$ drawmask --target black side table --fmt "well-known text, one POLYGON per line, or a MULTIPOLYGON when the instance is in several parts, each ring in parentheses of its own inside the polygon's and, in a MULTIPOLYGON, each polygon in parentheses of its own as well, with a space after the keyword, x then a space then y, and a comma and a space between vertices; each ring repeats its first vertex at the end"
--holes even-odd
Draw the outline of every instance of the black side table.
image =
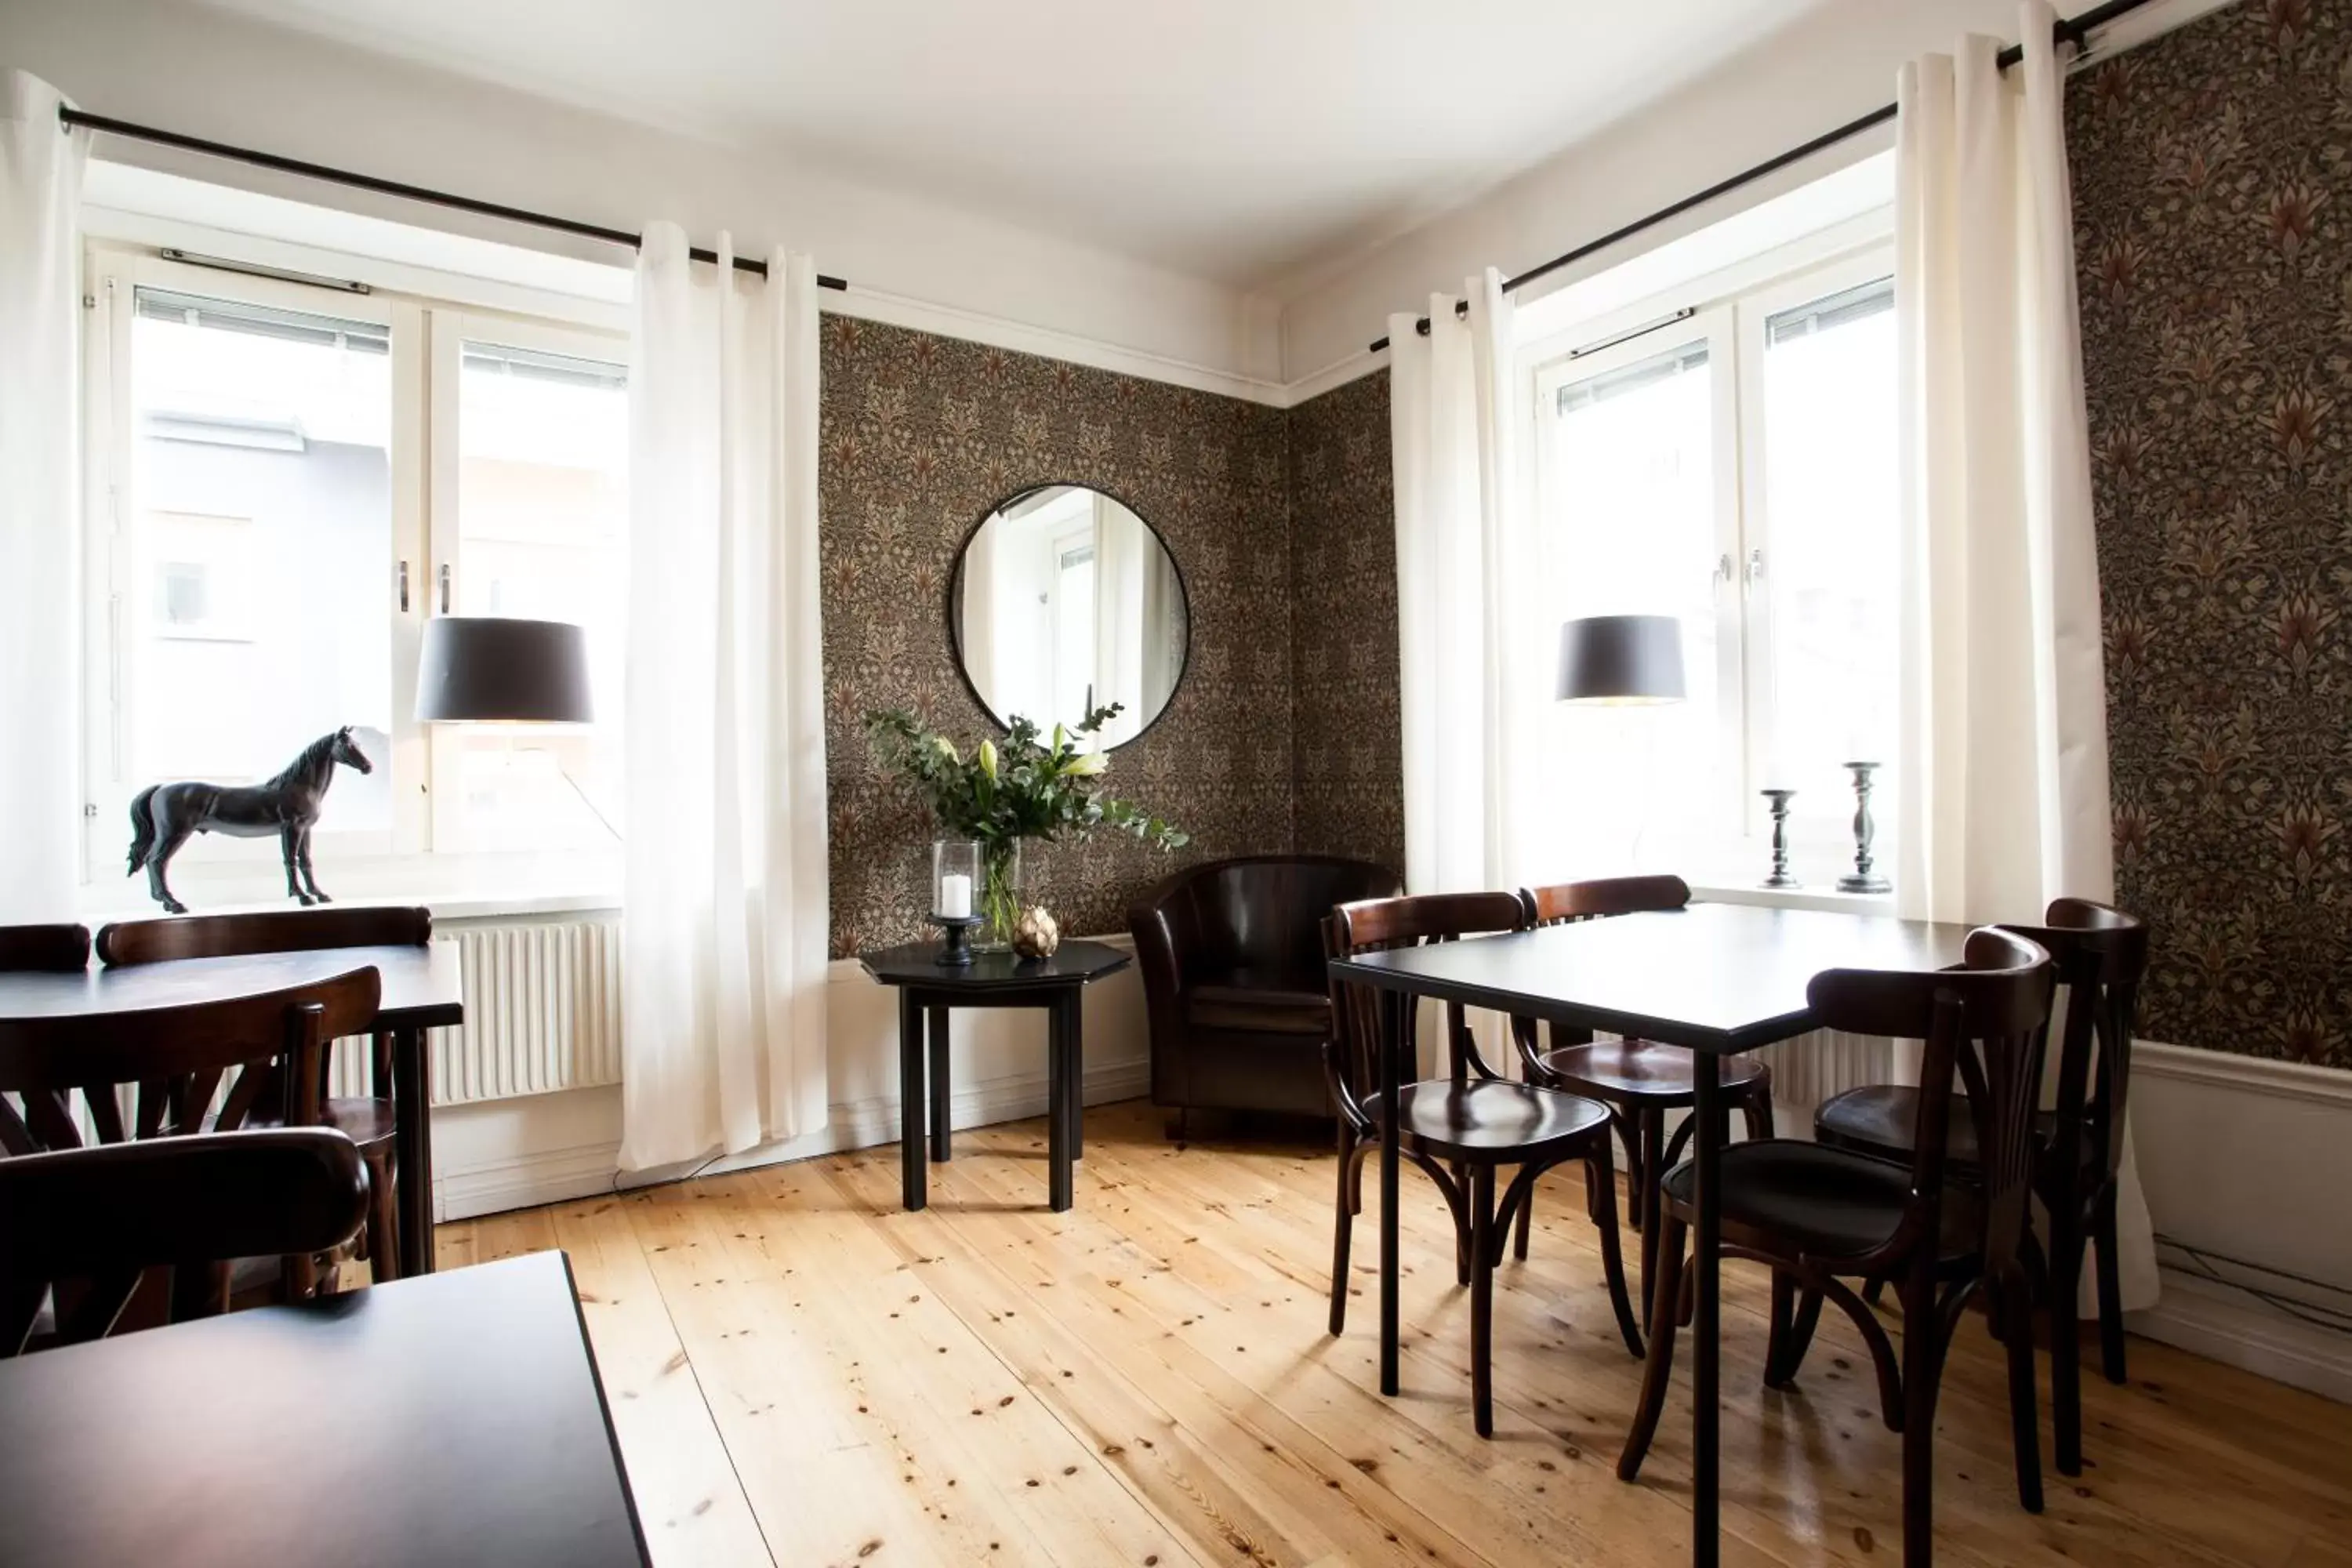
POLYGON ((908 1211, 927 1205, 927 1165, 921 1141, 927 1103, 931 1160, 950 1159, 949 1047, 949 1014, 954 1007, 1043 1007, 1048 1014, 1049 1206, 1057 1213, 1073 1207, 1073 1163, 1082 1153, 1083 1066, 1081 994, 1087 984, 1128 966, 1129 956, 1100 942, 1065 941, 1049 959, 1024 960, 1010 952, 975 954, 969 967, 946 967, 937 962, 940 945, 935 941, 861 953, 860 963, 876 981, 899 989, 903 1202, 908 1211))

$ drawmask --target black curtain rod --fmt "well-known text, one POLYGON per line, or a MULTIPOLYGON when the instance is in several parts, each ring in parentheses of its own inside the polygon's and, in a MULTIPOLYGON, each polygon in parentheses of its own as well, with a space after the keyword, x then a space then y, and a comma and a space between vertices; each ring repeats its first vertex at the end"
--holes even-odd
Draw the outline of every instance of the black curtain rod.
MULTIPOLYGON (((1782 169, 1896 117, 1898 105, 1888 104, 1789 150, 1504 281, 1501 288, 1507 293, 1782 169)), ((2150 2, 2147 0, 2107 0, 2073 18, 2060 17, 2053 26, 2053 40, 2060 45, 2071 44, 2079 51, 2088 47, 2088 33, 2150 2)), ((1996 56, 1997 66, 2004 71, 2023 58, 2022 44, 2008 46, 1996 56)), ((1390 338, 1383 336, 1370 343, 1368 352, 1377 353, 1390 346, 1390 338)), ((1425 336, 1431 328, 1428 317, 1417 321, 1416 332, 1425 336)), ((1467 315, 1467 300, 1455 302, 1456 317, 1467 315)))
MULTIPOLYGON (((484 201, 207 140, 60 106, 59 120, 67 129, 80 128, 241 163, 270 170, 635 248, 643 243, 639 234, 484 201)), ((734 268, 765 278, 768 265, 756 258, 734 257, 734 268)), ((819 288, 845 290, 845 279, 821 274, 816 278, 819 288)), ((714 264, 718 258, 713 249, 691 247, 691 259, 714 264)))

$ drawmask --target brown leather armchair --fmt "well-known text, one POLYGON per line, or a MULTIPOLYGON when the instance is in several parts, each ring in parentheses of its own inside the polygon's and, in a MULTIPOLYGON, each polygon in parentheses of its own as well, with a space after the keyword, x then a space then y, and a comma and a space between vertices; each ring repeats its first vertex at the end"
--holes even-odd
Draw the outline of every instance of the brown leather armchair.
POLYGON ((1148 1002, 1151 1054, 1151 1099, 1160 1107, 1331 1113, 1322 1048, 1329 1028, 1329 1007, 1319 924, 1337 903, 1401 893, 1402 879, 1391 868, 1337 856, 1251 856, 1202 864, 1174 874, 1130 908, 1129 918, 1148 1002))

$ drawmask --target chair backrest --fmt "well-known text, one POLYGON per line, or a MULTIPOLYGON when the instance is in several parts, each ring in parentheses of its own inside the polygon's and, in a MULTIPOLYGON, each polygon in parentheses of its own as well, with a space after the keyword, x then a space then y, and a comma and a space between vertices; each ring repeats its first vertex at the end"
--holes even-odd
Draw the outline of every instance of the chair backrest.
POLYGON ((2000 928, 2036 942, 2051 953, 2064 1002, 2054 1110, 2062 1154, 2058 1167, 2070 1173, 2081 1169, 2083 1152, 2088 1151, 2103 1180, 2114 1178, 2120 1167, 2138 989, 2148 964, 2149 932, 2142 921, 2108 905, 2063 897, 2049 904, 2042 926, 2005 925, 2000 928))
POLYGON ((0 972, 70 972, 86 968, 90 950, 90 937, 87 929, 78 924, 0 925, 0 972))
MULTIPOLYGON (((1332 910, 1323 921, 1326 957, 1339 958, 1528 929, 1528 908, 1519 894, 1496 891, 1386 898, 1344 903, 1332 910)), ((1381 1008, 1388 1005, 1401 1015, 1400 1060, 1417 1063, 1417 1008, 1378 988, 1332 976, 1328 980, 1333 1012, 1333 1034, 1328 1059, 1341 1108, 1363 1123, 1362 1098, 1376 1087, 1381 1008)), ((1458 1003, 1444 1007, 1450 1075, 1459 1082, 1473 1069, 1484 1078, 1495 1076, 1482 1060, 1458 1003)))
POLYGON ((100 1143, 239 1128, 259 1105, 288 1125, 308 1125, 318 1121, 324 1041, 369 1028, 378 1008, 381 981, 371 966, 320 982, 247 997, 113 1014, 0 1019, 0 1096, 19 1096, 22 1111, 0 1097, 0 1151, 12 1157, 82 1145, 71 1102, 78 1092, 100 1143), (121 1089, 137 1086, 131 1121, 125 1122, 121 1089), (208 1129, 205 1121, 217 1092, 224 1096, 208 1129))
POLYGON ((1940 1229, 1951 1099, 1956 1077, 1962 1082, 1978 1135, 1985 1205, 1983 1248, 1988 1274, 2017 1267, 2028 1233, 2035 1152, 2033 1127, 2055 971, 2047 951, 2031 940, 1992 927, 1970 932, 1960 968, 1928 972, 1833 969, 1816 975, 1808 987, 1809 1005, 1822 1028, 1925 1041, 1908 1214, 1885 1250, 1892 1255, 1933 1243, 1940 1229))
POLYGON ((432 922, 429 909, 391 907, 332 907, 240 914, 184 916, 110 923, 99 931, 96 946, 100 961, 110 965, 132 965, 163 961, 370 946, 423 946, 431 941, 432 922))
POLYGON ((1276 855, 1236 858, 1188 868, 1160 883, 1131 913, 1131 920, 1149 913, 1164 920, 1186 968, 1245 969, 1271 975, 1304 976, 1311 983, 1320 970, 1320 921, 1334 906, 1352 900, 1390 896, 1402 889, 1402 880, 1392 869, 1375 863, 1339 857, 1276 855))
POLYGON ((1690 899, 1690 889, 1681 878, 1670 875, 1643 875, 1583 880, 1528 889, 1523 895, 1531 905, 1535 925, 1546 926, 1630 913, 1685 909, 1690 899))
POLYGON ((314 1254, 340 1247, 359 1230, 367 1210, 368 1177, 357 1147, 338 1131, 307 1128, 168 1138, 94 1149, 76 1149, 0 1160, 0 1358, 23 1351, 46 1296, 57 1287, 58 1343, 99 1338, 112 1330, 150 1268, 173 1268, 174 1316, 196 1316, 221 1310, 228 1262, 243 1258, 314 1254))

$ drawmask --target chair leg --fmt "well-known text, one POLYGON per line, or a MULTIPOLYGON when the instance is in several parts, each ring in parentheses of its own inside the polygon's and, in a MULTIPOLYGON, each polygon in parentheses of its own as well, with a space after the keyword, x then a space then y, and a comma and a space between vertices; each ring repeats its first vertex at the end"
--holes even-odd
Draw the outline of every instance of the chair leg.
MULTIPOLYGON (((1473 1269, 1473 1254, 1471 1250, 1470 1227, 1465 1225, 1456 1224, 1456 1253, 1457 1286, 1466 1287, 1471 1283, 1473 1269)), ((1459 1188, 1465 1195, 1471 1191, 1472 1178, 1470 1169, 1465 1162, 1454 1161, 1449 1168, 1459 1188)))
POLYGON ((1328 1331, 1335 1337, 1344 1334, 1351 1247, 1353 1216, 1360 1203, 1360 1184, 1356 1179, 1357 1139, 1353 1129, 1343 1118, 1339 1123, 1335 1223, 1328 1331))
POLYGON ((1658 1268, 1662 1171, 1661 1163, 1664 1139, 1663 1112, 1644 1110, 1636 1120, 1637 1152, 1633 1184, 1638 1195, 1633 1199, 1636 1226, 1643 1236, 1639 1279, 1645 1313, 1654 1310, 1654 1283, 1658 1278, 1658 1268))
POLYGON ((1515 1223, 1514 1256, 1520 1261, 1525 1261, 1529 1254, 1532 1212, 1534 1205, 1534 1190, 1532 1183, 1518 1208, 1515 1223))
POLYGON ((2052 1215, 2052 1235, 2047 1283, 2047 1307, 2051 1340, 2054 1448, 2057 1469, 2065 1476, 2082 1474, 2079 1319, 2077 1304, 2083 1253, 2080 1222, 2061 1205, 2052 1215))
POLYGON ((1623 1342, 1633 1358, 1641 1359, 1645 1353, 1636 1314, 1629 1295, 1622 1261, 1616 1201, 1613 1162, 1607 1140, 1597 1141, 1585 1166, 1589 1213, 1599 1235, 1605 1281, 1623 1342))
POLYGON ((2096 1207, 2092 1239, 2095 1248, 2103 1373, 2109 1383, 2120 1385, 2126 1382, 2126 1352, 2117 1249, 2116 1194, 2112 1184, 2096 1207))
POLYGON ((1904 1568, 1933 1568, 1933 1451, 1934 1416, 1937 1400, 1943 1337, 1933 1279, 1922 1267, 1901 1288, 1902 1322, 1904 1568))
POLYGON ((372 1283, 386 1283, 402 1278, 406 1260, 401 1258, 398 1238, 398 1215, 391 1162, 387 1159, 370 1172, 372 1182, 365 1237, 372 1283))
POLYGON ((1495 1165, 1481 1162, 1471 1168, 1468 1194, 1472 1215, 1467 1247, 1471 1270, 1471 1364, 1475 1429, 1481 1438, 1490 1438, 1493 1433, 1491 1350, 1494 1278, 1496 1267, 1493 1235, 1495 1165))
POLYGON ((1999 1319, 2007 1353, 2014 1456, 2021 1504, 2028 1512, 2042 1513, 2043 1500, 2038 1441, 2038 1410, 2035 1377, 2031 1287, 2021 1276, 2008 1280, 1999 1319))
POLYGON ((1770 1079, 1768 1075, 1757 1082, 1743 1100, 1741 1108, 1748 1139, 1752 1142, 1769 1139, 1775 1136, 1775 1118, 1770 1089, 1770 1079))
POLYGON ((1633 1481, 1653 1442, 1671 1381, 1678 1313, 1676 1310, 1684 1274, 1685 1227, 1680 1221, 1666 1215, 1656 1228, 1661 1247, 1655 1289, 1651 1297, 1650 1335, 1642 1391, 1636 1414, 1616 1471, 1622 1481, 1633 1481))

